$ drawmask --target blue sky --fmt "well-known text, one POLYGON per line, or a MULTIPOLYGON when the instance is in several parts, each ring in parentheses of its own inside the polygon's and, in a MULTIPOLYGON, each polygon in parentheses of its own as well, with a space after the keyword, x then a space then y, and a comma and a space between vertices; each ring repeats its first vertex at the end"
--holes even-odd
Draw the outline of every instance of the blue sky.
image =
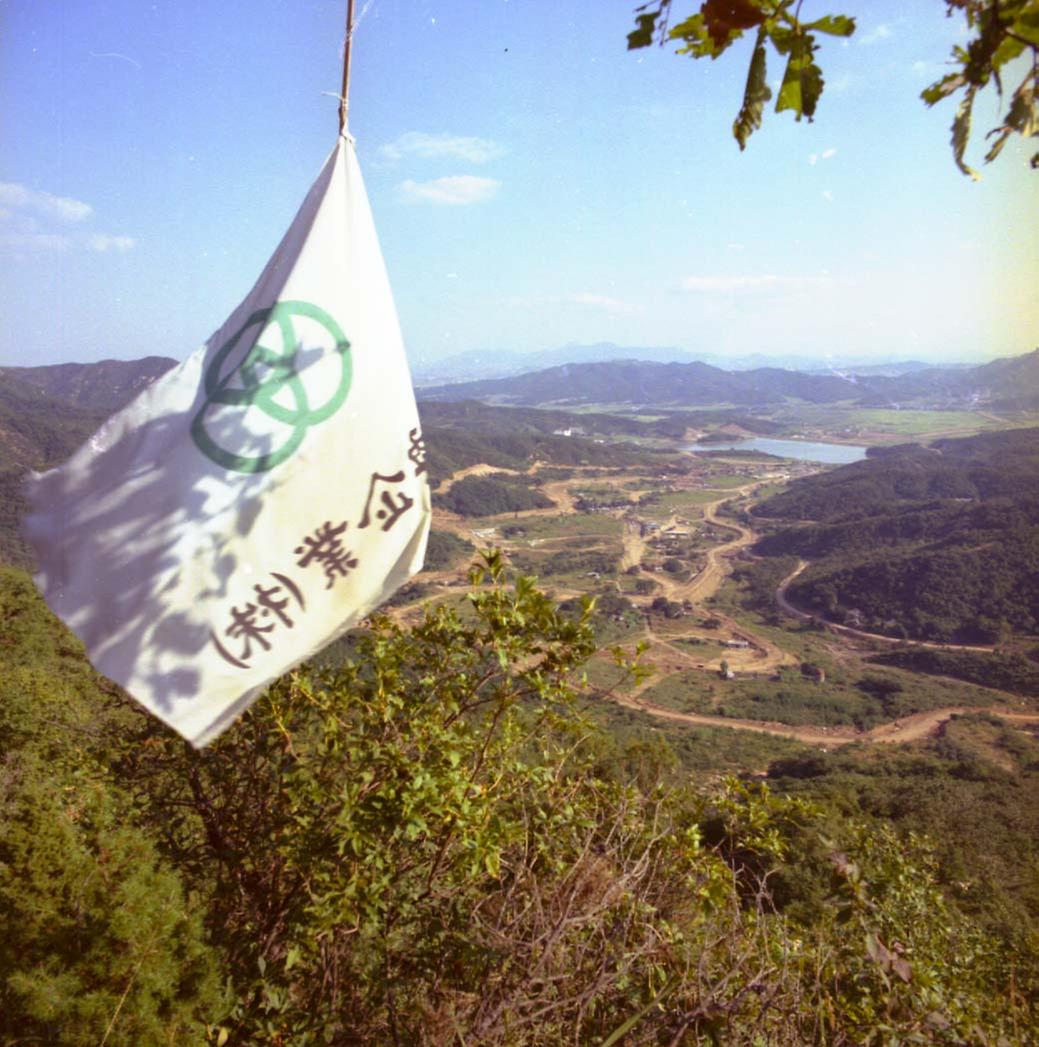
MULTIPOLYGON (((742 91, 749 45, 711 65, 661 50, 625 51, 634 4, 599 0, 358 0, 350 117, 410 356, 420 362, 471 350, 531 351, 601 341, 738 355, 755 353, 949 360, 1016 354, 1034 349, 1039 321, 1039 176, 1027 171, 1026 148, 1014 141, 976 184, 955 171, 948 147, 951 102, 927 111, 918 92, 939 75, 959 29, 938 1, 806 0, 802 14, 841 11, 858 16, 858 30, 849 43, 826 38, 819 56, 828 83, 813 125, 771 112, 742 155, 729 133, 742 91)), ((162 354, 182 358, 203 342, 250 288, 335 141, 341 42, 345 0, 62 0, 0 0, 0 361, 11 366, 162 354)), ((996 111, 991 100, 978 112, 973 159, 996 111)))

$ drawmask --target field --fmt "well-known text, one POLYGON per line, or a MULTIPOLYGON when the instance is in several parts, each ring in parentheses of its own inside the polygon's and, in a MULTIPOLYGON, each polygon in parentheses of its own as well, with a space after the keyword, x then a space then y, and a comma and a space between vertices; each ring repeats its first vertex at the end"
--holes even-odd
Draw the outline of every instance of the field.
POLYGON ((776 411, 772 419, 786 424, 788 433, 825 438, 851 443, 892 443, 899 439, 927 439, 968 435, 979 432, 1039 425, 1039 415, 1034 412, 1008 412, 1005 416, 968 411, 950 411, 802 405, 776 411))

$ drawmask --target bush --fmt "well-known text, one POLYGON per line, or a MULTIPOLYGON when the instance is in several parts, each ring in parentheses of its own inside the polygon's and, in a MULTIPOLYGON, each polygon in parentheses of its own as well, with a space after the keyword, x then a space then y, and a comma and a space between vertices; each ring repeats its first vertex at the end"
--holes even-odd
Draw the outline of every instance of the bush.
POLYGON ((1037 1029, 1032 970, 951 910, 938 890, 927 848, 845 820, 834 829, 815 806, 730 779, 697 787, 670 780, 667 755, 644 746, 605 768, 592 726, 576 710, 578 669, 596 648, 587 614, 570 619, 525 577, 506 589, 501 558, 492 553, 470 596, 470 615, 439 607, 411 630, 380 616, 353 637, 353 659, 334 671, 289 674, 208 749, 197 753, 156 722, 93 694, 93 714, 63 761, 33 755, 62 739, 45 722, 77 699, 67 690, 41 715, 32 702, 7 709, 3 865, 4 914, 14 912, 3 962, 26 976, 3 982, 5 1035, 59 1044, 201 1042, 201 1012, 223 1028, 208 1037, 230 1045, 383 1044, 725 1043, 740 1046, 893 1041, 993 1042, 1037 1029), (833 878, 834 904, 805 919, 790 902, 792 885, 817 883, 833 878), (230 1011, 214 989, 215 956, 234 996, 230 1011), (204 905, 208 944, 199 933, 198 905, 204 905), (118 1014, 111 1035, 97 1023, 118 1014))

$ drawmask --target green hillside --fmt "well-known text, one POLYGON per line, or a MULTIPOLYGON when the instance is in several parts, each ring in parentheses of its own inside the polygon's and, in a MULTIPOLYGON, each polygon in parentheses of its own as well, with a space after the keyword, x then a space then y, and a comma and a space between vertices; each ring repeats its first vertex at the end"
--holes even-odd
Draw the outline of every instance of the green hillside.
POLYGON ((993 867, 983 865, 980 817, 1035 791, 1031 775, 1019 787, 990 758, 1003 748, 1022 767, 1035 759, 1034 745, 1000 736, 998 726, 951 738, 940 752, 905 761, 905 789, 864 763, 813 764, 795 756, 769 772, 802 796, 788 799, 755 783, 674 774, 677 761, 662 736, 613 740, 580 714, 574 675, 595 645, 587 622, 564 615, 530 585, 474 590, 466 616, 441 608, 410 630, 381 619, 354 635, 351 662, 287 676, 207 750, 196 752, 136 708, 85 664, 80 647, 48 613, 23 573, 0 568, 0 761, 0 910, 7 916, 0 951, 0 1034, 5 1042, 107 1045, 472 1043, 517 1047, 556 1043, 722 1043, 742 1047, 881 1042, 1026 1045, 1039 1029, 1039 956, 1034 939, 1035 898, 1009 881, 1034 858, 1034 803, 1005 828, 1005 856, 993 867), (914 806, 923 825, 941 826, 963 802, 975 803, 975 851, 965 855, 883 827, 876 816, 914 806), (953 889, 944 870, 958 859, 964 886, 953 889))
POLYGON ((871 454, 865 461, 795 482, 788 490, 758 505, 753 512, 761 519, 813 522, 783 528, 759 541, 755 550, 765 556, 796 555, 812 563, 790 588, 789 595, 797 605, 831 619, 843 620, 892 635, 968 643, 995 643, 1011 632, 1029 635, 1039 631, 1039 431, 1028 429, 938 441, 926 448, 910 445, 871 454))
POLYGON ((159 377, 176 365, 177 361, 170 358, 150 356, 134 360, 107 360, 86 364, 71 363, 33 367, 18 367, 0 368, 0 388, 13 380, 35 389, 46 398, 59 401, 80 408, 110 413, 125 405, 159 377))

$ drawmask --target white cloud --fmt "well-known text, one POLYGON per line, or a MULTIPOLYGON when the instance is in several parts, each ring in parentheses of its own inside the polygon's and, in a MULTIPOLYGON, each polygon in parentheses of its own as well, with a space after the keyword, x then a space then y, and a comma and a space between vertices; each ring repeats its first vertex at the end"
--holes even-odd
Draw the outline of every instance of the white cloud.
POLYGON ((880 23, 870 32, 859 38, 858 43, 868 46, 889 38, 893 35, 890 25, 885 23, 880 23))
POLYGON ((824 160, 829 159, 836 155, 838 150, 834 146, 826 149, 822 152, 821 157, 824 160))
POLYGON ((490 199, 496 195, 501 185, 496 179, 467 175, 443 177, 425 182, 417 182, 409 179, 401 183, 399 188, 404 198, 410 202, 422 202, 443 205, 463 205, 482 202, 490 199))
POLYGON ((820 160, 826 160, 831 158, 837 154, 837 149, 832 147, 823 150, 821 153, 813 153, 808 156, 808 163, 814 167, 820 160))
POLYGON ((497 158, 505 153, 505 149, 495 141, 474 137, 458 136, 445 133, 428 133, 412 131, 403 134, 394 141, 380 147, 377 154, 381 160, 394 162, 406 157, 417 157, 431 159, 455 159, 477 164, 482 164, 497 158))
POLYGON ((833 281, 827 276, 784 276, 773 274, 746 274, 729 276, 689 276, 680 281, 679 286, 684 290, 706 294, 746 294, 776 292, 802 291, 829 285, 833 281))
POLYGON ((84 222, 92 217, 94 212, 90 205, 81 201, 30 188, 18 183, 0 182, 0 221, 5 224, 6 230, 0 237, 0 247, 22 251, 57 252, 75 249, 104 253, 108 252, 123 253, 135 247, 135 240, 130 236, 73 231, 66 233, 66 227, 84 222))
POLYGON ((613 313, 632 313, 638 311, 640 307, 634 304, 610 296, 586 292, 580 292, 568 296, 567 300, 573 303, 600 309, 613 313))
POLYGON ((821 192, 822 198, 828 202, 832 202, 834 198, 831 190, 827 189, 821 192))
POLYGON ((30 189, 20 184, 0 182, 0 204, 10 209, 23 209, 33 211, 46 217, 65 223, 74 223, 83 221, 93 215, 93 208, 88 204, 72 198, 62 197, 43 191, 30 189))
POLYGON ((110 250, 121 253, 132 249, 136 242, 132 237, 119 235, 97 234, 88 238, 87 245, 90 250, 103 253, 110 250))

